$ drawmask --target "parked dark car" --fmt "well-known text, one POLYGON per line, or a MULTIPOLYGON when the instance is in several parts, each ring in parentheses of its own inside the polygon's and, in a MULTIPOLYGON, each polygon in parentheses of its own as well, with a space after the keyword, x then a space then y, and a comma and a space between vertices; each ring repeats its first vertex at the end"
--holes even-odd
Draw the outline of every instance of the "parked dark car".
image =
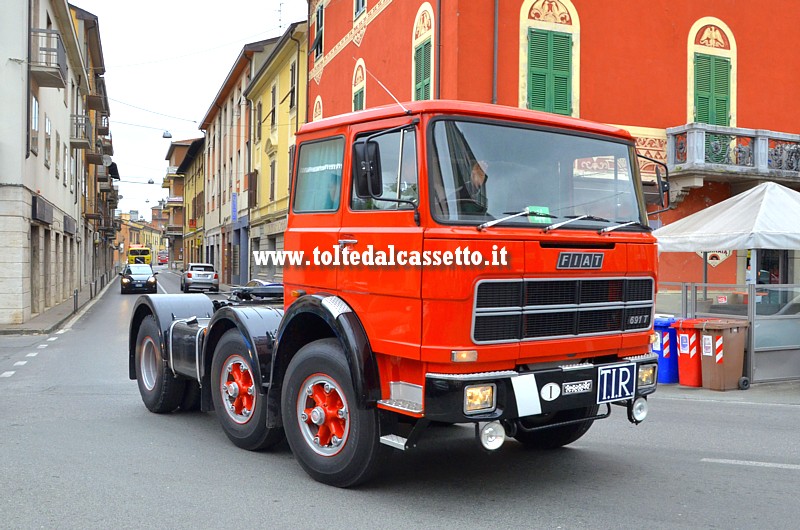
POLYGON ((157 280, 155 276, 159 273, 153 271, 151 265, 141 264, 131 264, 126 266, 124 270, 119 273, 121 277, 121 294, 137 292, 157 293, 157 280))

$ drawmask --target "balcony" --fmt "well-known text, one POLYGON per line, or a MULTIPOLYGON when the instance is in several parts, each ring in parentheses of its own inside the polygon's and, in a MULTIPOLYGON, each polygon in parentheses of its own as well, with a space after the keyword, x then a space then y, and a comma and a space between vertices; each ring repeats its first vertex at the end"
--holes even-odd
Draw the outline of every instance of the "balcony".
POLYGON ((112 157, 114 153, 113 142, 112 138, 109 134, 108 136, 97 137, 102 147, 103 154, 106 154, 112 157))
POLYGON ((87 115, 81 114, 71 114, 70 143, 70 147, 78 149, 87 149, 93 146, 93 136, 92 125, 87 115))
POLYGON ((165 227, 165 234, 167 237, 182 236, 183 234, 183 225, 176 225, 170 224, 165 227))
POLYGON ((171 196, 167 197, 165 207, 168 208, 183 207, 183 196, 171 196))
POLYGON ((676 200, 682 200, 689 189, 702 187, 704 180, 733 183, 753 181, 772 181, 789 184, 800 184, 800 135, 796 135, 765 130, 726 127, 697 123, 667 129, 667 161, 670 171, 671 192, 676 200))
POLYGON ((59 32, 54 30, 40 29, 32 29, 30 37, 31 42, 30 49, 30 75, 40 87, 67 88, 67 65, 65 48, 59 32))
POLYGON ((96 177, 98 182, 110 182, 110 175, 108 169, 104 166, 101 165, 96 168, 96 177))

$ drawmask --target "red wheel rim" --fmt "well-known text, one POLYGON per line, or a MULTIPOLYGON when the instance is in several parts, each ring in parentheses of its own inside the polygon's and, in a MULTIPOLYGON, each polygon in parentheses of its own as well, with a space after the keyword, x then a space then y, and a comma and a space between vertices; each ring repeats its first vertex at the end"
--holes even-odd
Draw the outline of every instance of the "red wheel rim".
POLYGON ((332 378, 324 374, 314 374, 306 379, 299 389, 297 401, 297 417, 301 433, 308 446, 318 454, 325 456, 333 456, 339 453, 346 444, 349 433, 349 407, 345 396, 339 384, 332 378))
POLYGON ((255 387, 252 373, 246 360, 241 355, 232 355, 226 360, 221 369, 220 386, 219 390, 221 395, 223 406, 229 418, 239 424, 245 424, 252 418, 258 394, 255 387))

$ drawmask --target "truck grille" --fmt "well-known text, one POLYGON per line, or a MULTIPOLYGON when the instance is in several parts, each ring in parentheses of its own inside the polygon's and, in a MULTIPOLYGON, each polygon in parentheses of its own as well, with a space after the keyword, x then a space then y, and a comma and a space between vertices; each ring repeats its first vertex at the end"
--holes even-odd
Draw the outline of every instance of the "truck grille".
POLYGON ((476 288, 473 316, 473 342, 478 343, 488 343, 561 338, 646 330, 650 328, 653 309, 654 285, 652 278, 607 278, 570 280, 554 279, 535 279, 499 281, 491 280, 480 282, 476 288))

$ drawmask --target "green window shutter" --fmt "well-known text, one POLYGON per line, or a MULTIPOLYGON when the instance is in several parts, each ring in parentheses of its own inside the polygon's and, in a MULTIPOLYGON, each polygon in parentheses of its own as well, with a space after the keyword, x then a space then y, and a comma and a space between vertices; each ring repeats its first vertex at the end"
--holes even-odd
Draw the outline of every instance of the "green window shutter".
POLYGON ((528 107, 531 109, 557 113, 571 116, 571 68, 572 37, 568 34, 536 30, 530 28, 528 34, 528 107))
POLYGON ((364 90, 363 88, 359 90, 354 94, 353 103, 353 111, 364 110, 364 90))
POLYGON ((701 54, 695 54, 694 76, 695 78, 695 121, 701 123, 709 123, 711 116, 711 102, 712 78, 711 73, 712 57, 701 54))
POLYGON ((713 110, 714 124, 718 125, 727 126, 730 124, 730 73, 731 67, 729 59, 721 57, 713 57, 713 70, 712 68, 714 82, 713 87, 713 94, 714 106, 713 110))
POLYGON ((416 48, 414 56, 415 80, 415 88, 414 99, 418 101, 421 100, 427 100, 431 98, 431 40, 427 40, 416 48))

